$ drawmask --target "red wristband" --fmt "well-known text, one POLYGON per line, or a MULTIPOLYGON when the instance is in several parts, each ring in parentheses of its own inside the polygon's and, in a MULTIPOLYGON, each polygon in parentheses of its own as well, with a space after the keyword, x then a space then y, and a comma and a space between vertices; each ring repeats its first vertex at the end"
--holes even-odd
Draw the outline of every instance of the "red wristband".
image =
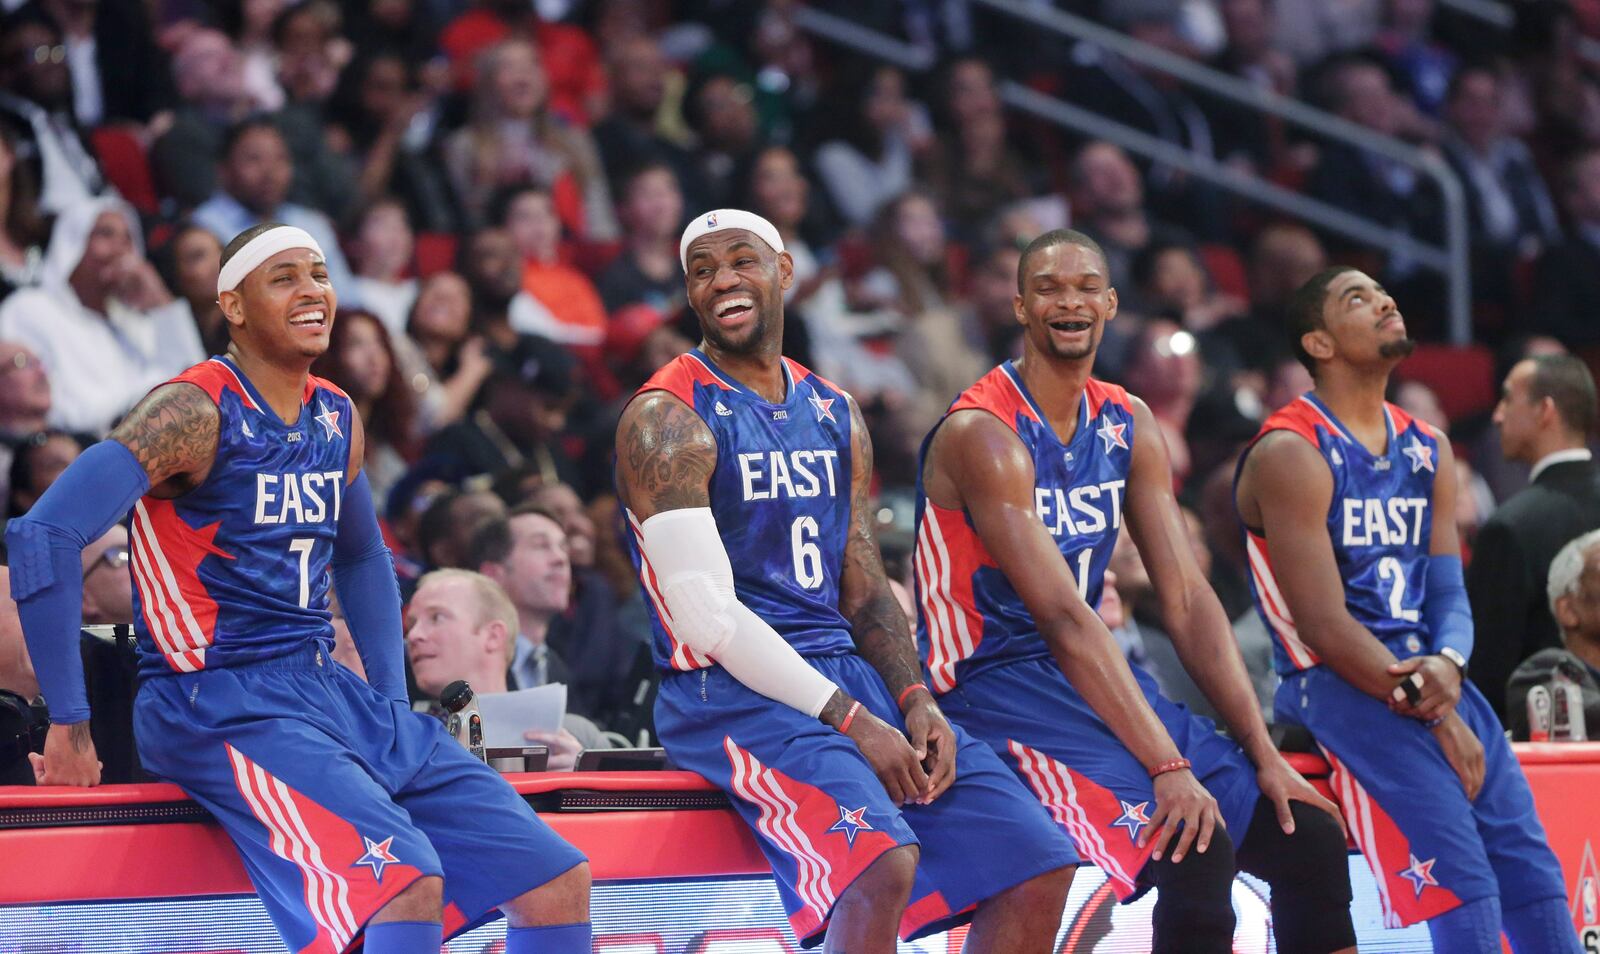
POLYGON ((928 690, 925 684, 918 682, 907 686, 899 695, 897 699, 897 707, 903 708, 906 700, 913 692, 919 689, 924 690, 928 690))
POLYGON ((857 713, 861 707, 861 703, 858 699, 851 706, 847 712, 847 714, 841 722, 837 730, 846 735, 857 713))
POLYGON ((1170 772, 1191 769, 1191 763, 1188 759, 1180 757, 1174 759, 1170 759, 1159 764, 1149 773, 1152 779, 1170 772))

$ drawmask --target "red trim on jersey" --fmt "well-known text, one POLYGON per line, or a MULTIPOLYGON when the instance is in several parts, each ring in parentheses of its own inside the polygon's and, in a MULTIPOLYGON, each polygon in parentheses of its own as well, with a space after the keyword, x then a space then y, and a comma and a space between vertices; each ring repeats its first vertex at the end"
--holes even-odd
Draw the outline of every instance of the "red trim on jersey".
POLYGON ((1439 439, 1441 435, 1428 423, 1409 414, 1400 407, 1386 401, 1384 407, 1391 417, 1396 437, 1415 424, 1423 434, 1439 439))
POLYGON ((1290 611, 1277 583, 1264 537, 1247 531, 1247 556, 1252 580, 1274 638, 1278 641, 1297 670, 1303 670, 1319 664, 1320 658, 1300 640, 1290 611))
POLYGON ((827 388, 842 395, 846 393, 842 388, 825 378, 788 357, 784 357, 783 360, 789 368, 793 380, 796 384, 808 377, 813 378, 827 388))
POLYGON ((1144 803, 1126 808, 1114 793, 1041 751, 1008 739, 1008 750, 1030 787, 1057 823, 1071 837, 1081 856, 1101 868, 1119 899, 1125 899, 1135 893, 1138 875, 1157 844, 1154 838, 1141 849, 1137 843, 1137 826, 1114 825, 1131 811, 1145 813, 1155 807, 1144 803))
POLYGON ((1017 427, 1017 414, 1022 415, 1037 422, 1042 423, 1016 382, 1012 380, 1003 366, 997 366, 958 396, 946 415, 965 409, 982 409, 994 414, 1015 431, 1017 427))
MULTIPOLYGON (((352 825, 271 774, 231 745, 226 746, 237 788, 268 835, 272 854, 300 869, 306 910, 319 927, 315 939, 300 951, 335 954, 347 950, 368 919, 423 875, 419 869, 398 859, 379 865, 383 877, 378 877, 372 867, 357 861, 370 853, 366 841, 377 834, 387 838, 394 833, 359 833, 352 825)), ((393 856, 385 842, 377 846, 385 855, 393 856)))
POLYGON ((886 852, 900 846, 893 836, 870 825, 873 820, 863 815, 853 837, 842 829, 835 831, 847 806, 843 806, 821 789, 766 766, 726 735, 723 746, 732 768, 731 787, 735 795, 759 809, 755 827, 765 840, 793 859, 797 873, 792 887, 803 906, 788 917, 797 938, 804 939, 823 930, 837 899, 862 872, 886 852))
POLYGON ((1088 413, 1091 418, 1098 415, 1106 403, 1114 404, 1132 413, 1133 408, 1127 391, 1123 387, 1091 378, 1087 381, 1084 391, 1085 398, 1088 403, 1088 413))
POLYGON ((955 667, 960 661, 972 657, 983 639, 983 618, 976 608, 973 577, 980 567, 996 565, 973 529, 967 525, 963 512, 941 508, 926 500, 912 560, 920 597, 920 608, 927 627, 930 648, 928 663, 934 693, 946 693, 956 685, 955 667))
POLYGON ((624 508, 640 558, 640 580, 668 638, 671 651, 670 661, 673 669, 679 671, 690 671, 711 667, 714 661, 679 641, 673 632, 671 615, 667 609, 656 575, 645 551, 641 524, 630 510, 624 508))
POLYGON ((308 404, 316 389, 320 387, 348 401, 350 400, 348 394, 330 380, 309 374, 302 399, 302 405, 308 404))
POLYGON ((221 521, 197 529, 188 525, 177 512, 173 501, 145 497, 136 502, 130 533, 130 563, 133 580, 139 590, 142 614, 147 627, 170 667, 179 672, 192 672, 205 668, 205 650, 214 642, 218 605, 208 592, 197 574, 201 563, 210 556, 234 559, 213 543, 221 521))
POLYGON ((1412 852, 1409 841, 1386 811, 1369 795, 1360 782, 1332 752, 1323 747, 1322 751, 1331 768, 1330 782, 1351 835, 1367 862, 1376 882, 1386 927, 1395 928, 1410 926, 1448 912, 1461 905, 1462 901, 1453 891, 1437 882, 1431 871, 1435 859, 1417 859, 1412 852))
POLYGON ((1269 416, 1251 442, 1250 447, 1274 430, 1288 430, 1300 435, 1317 447, 1321 446, 1317 432, 1320 427, 1336 436, 1343 436, 1335 423, 1329 419, 1310 401, 1302 397, 1291 402, 1269 416))
MULTIPOLYGON (((933 891, 910 903, 903 912, 900 920, 899 931, 901 937, 909 937, 937 922, 948 919, 954 914, 948 901, 940 891, 933 891)), ((977 905, 971 905, 967 910, 974 910, 977 905)))
POLYGON ((713 385, 722 391, 734 390, 702 362, 686 352, 660 368, 635 391, 633 398, 650 391, 659 390, 668 391, 694 409, 694 390, 696 385, 713 385))
POLYGON ((220 404, 221 394, 225 391, 231 391, 239 397, 246 407, 256 410, 261 410, 245 387, 242 380, 230 365, 223 361, 213 358, 192 366, 165 383, 192 383, 204 390, 215 404, 220 404))

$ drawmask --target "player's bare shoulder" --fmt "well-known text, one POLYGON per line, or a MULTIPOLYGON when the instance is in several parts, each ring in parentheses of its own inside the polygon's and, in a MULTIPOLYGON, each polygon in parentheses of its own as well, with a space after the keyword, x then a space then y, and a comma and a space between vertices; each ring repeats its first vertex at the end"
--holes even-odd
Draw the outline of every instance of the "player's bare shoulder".
POLYGON ((1031 488, 1034 477, 1033 461, 1022 439, 996 414, 984 408, 964 408, 950 413, 938 427, 928 451, 924 477, 924 490, 929 499, 940 506, 953 509, 964 506, 969 494, 986 492, 1001 484, 1026 482, 1031 488))
POLYGON ((164 498, 177 497, 204 482, 214 462, 218 445, 220 418, 216 405, 200 386, 181 381, 161 385, 145 397, 108 436, 129 448, 143 467, 151 483, 151 495, 164 498))
POLYGON ((1332 473, 1318 448, 1302 435, 1286 429, 1265 433, 1248 449, 1241 467, 1236 496, 1240 515, 1249 526, 1260 526, 1261 501, 1270 499, 1274 503, 1325 509, 1333 491, 1332 473))
POLYGON ((639 395, 624 409, 616 433, 617 476, 624 502, 641 519, 666 510, 708 506, 708 483, 716 467, 717 445, 711 430, 693 409, 671 393, 657 390, 639 395))

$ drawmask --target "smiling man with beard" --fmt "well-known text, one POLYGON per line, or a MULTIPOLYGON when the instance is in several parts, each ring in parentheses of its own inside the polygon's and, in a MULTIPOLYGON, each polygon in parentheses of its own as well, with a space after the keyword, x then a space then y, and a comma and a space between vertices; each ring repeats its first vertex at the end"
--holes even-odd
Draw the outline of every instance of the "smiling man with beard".
POLYGON ((857 405, 850 396, 782 355, 783 292, 793 284, 794 262, 773 224, 747 211, 723 209, 697 216, 679 240, 689 303, 701 322, 702 343, 657 371, 624 410, 617 433, 618 487, 630 526, 632 551, 651 610, 656 664, 663 674, 656 707, 657 731, 672 760, 723 788, 757 836, 773 870, 794 931, 802 943, 853 954, 890 954, 898 934, 909 939, 972 920, 967 951, 1037 954, 1051 950, 1076 855, 1045 813, 986 747, 950 726, 922 682, 906 619, 891 590, 876 543, 869 497, 873 451, 857 405))
POLYGON ((1272 743, 1224 611, 1197 564, 1173 490, 1172 471, 1155 416, 1137 396, 1091 377, 1097 346, 1119 303, 1105 255, 1093 238, 1059 229, 1032 240, 1018 263, 1014 316, 1024 330, 1022 357, 999 366, 959 396, 924 444, 917 513, 918 639, 933 687, 954 722, 991 746, 1030 786, 1125 901, 1156 885, 1154 952, 1221 954, 1233 950, 1231 887, 1236 868, 1254 873, 1271 884, 1278 951, 1300 954, 1355 950, 1344 839, 1334 808, 1285 762, 1272 743), (1124 515, 1160 601, 1162 619, 1185 667, 1233 732, 1237 745, 1217 734, 1214 725, 1162 696, 1150 674, 1127 663, 1096 608, 1124 515))

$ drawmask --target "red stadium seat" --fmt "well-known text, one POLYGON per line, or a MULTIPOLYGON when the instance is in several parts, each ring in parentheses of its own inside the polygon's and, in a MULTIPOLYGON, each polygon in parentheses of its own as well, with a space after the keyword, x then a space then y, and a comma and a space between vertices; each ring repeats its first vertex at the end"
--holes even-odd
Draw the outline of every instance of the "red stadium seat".
POLYGON ((1251 299, 1245 266, 1236 250, 1227 245, 1208 243, 1200 246, 1199 250, 1202 263, 1218 291, 1237 297, 1247 302, 1251 299))
POLYGON ((454 234, 438 232, 423 232, 416 235, 414 257, 418 277, 426 277, 438 272, 452 270, 455 262, 457 238, 454 234))
POLYGON ((125 128, 106 126, 91 131, 89 139, 108 180, 134 208, 144 215, 155 215, 158 208, 158 197, 144 147, 132 132, 125 128))
POLYGON ((1491 410, 1498 398, 1494 354, 1486 347, 1478 344, 1461 347, 1438 344, 1420 344, 1414 353, 1401 364, 1398 371, 1403 378, 1425 384, 1436 393, 1445 412, 1454 422, 1491 410))

